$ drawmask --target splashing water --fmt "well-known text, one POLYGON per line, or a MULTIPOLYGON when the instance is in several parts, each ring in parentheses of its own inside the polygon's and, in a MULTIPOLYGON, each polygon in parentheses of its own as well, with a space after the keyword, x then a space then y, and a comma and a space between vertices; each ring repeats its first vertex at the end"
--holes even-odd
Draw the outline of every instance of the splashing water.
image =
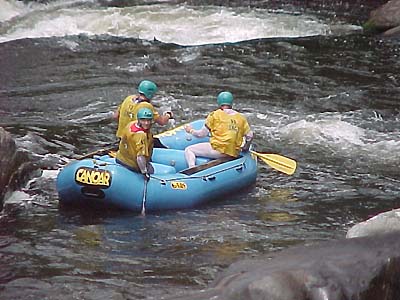
POLYGON ((12 19, 16 21, 6 22, 3 26, 0 42, 24 38, 35 38, 85 34, 90 36, 106 34, 115 36, 137 38, 149 40, 157 39, 163 42, 174 43, 182 45, 195 45, 243 41, 261 38, 310 36, 315 35, 326 35, 330 33, 330 26, 311 16, 278 13, 272 13, 262 9, 224 8, 210 6, 201 8, 182 5, 158 5, 117 8, 113 7, 86 7, 81 4, 71 8, 71 3, 66 7, 59 3, 55 4, 23 6, 19 3, 10 1, 3 9, 0 18, 3 22, 12 19))

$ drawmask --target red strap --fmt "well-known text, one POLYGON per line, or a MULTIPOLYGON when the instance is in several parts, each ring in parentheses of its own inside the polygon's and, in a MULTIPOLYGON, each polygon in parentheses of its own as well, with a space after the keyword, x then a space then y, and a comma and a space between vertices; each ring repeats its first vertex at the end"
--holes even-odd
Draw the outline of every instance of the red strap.
POLYGON ((143 128, 137 126, 137 123, 133 123, 130 127, 130 132, 136 132, 134 133, 139 132, 145 132, 143 128))

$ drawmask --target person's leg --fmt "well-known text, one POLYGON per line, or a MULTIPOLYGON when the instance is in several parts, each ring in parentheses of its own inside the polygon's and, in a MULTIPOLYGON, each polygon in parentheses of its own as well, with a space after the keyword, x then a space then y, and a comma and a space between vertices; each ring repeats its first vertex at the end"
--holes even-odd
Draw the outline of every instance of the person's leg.
POLYGON ((196 156, 199 156, 211 158, 218 158, 225 157, 228 155, 218 152, 220 151, 214 150, 211 146, 211 144, 206 142, 207 143, 201 143, 190 146, 188 146, 185 150, 185 157, 189 168, 194 167, 195 165, 196 156))
POLYGON ((193 151, 193 147, 199 145, 199 144, 195 145, 194 145, 186 147, 184 152, 185 158, 189 168, 190 168, 196 165, 195 164, 196 157, 193 151))

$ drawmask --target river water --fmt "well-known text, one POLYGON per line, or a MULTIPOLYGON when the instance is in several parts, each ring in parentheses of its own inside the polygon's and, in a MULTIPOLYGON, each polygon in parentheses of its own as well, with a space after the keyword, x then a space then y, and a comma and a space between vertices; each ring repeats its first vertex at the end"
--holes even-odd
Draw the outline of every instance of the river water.
MULTIPOLYGON (((0 299, 156 299, 204 288, 219 272, 236 260, 278 251, 296 244, 311 244, 319 241, 342 238, 351 226, 373 215, 399 206, 400 116, 400 51, 398 42, 362 34, 360 23, 380 1, 333 1, 328 5, 321 1, 259 1, 137 1, 129 6, 130 1, 51 1, 47 3, 0 0, 0 125, 12 133, 18 145, 42 171, 32 175, 28 183, 10 195, 0 216, 0 299), (58 170, 70 160, 115 141, 116 125, 109 116, 126 95, 133 93, 139 81, 145 78, 154 80, 161 88, 153 103, 161 110, 172 108, 178 124, 204 117, 215 108, 215 97, 221 90, 229 90, 235 95, 235 107, 246 115, 256 134, 254 143, 258 151, 282 154, 298 161, 298 170, 292 177, 277 173, 260 161, 257 183, 247 191, 192 210, 164 212, 143 217, 127 212, 102 212, 59 209, 55 181, 58 170)), ((166 128, 154 127, 159 132, 166 128)))

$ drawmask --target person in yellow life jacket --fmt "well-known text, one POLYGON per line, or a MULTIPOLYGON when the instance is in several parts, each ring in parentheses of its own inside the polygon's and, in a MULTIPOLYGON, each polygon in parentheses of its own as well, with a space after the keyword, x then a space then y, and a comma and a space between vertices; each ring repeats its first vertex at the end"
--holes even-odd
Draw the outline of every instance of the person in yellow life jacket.
POLYGON ((238 157, 241 151, 248 151, 253 138, 253 133, 245 117, 237 111, 232 109, 233 100, 233 96, 229 91, 220 92, 217 98, 219 109, 212 112, 207 116, 204 127, 199 130, 195 130, 189 125, 185 127, 185 131, 197 137, 204 137, 211 133, 210 142, 196 144, 189 146, 185 149, 185 157, 189 168, 195 167, 196 156, 212 158, 233 157, 238 157), (242 148, 243 138, 245 138, 245 142, 242 148))
POLYGON ((153 118, 156 123, 160 125, 166 125, 169 120, 173 118, 172 112, 167 112, 162 115, 160 115, 150 102, 153 97, 158 90, 157 86, 154 82, 147 80, 142 80, 138 86, 138 95, 133 95, 127 96, 119 106, 114 114, 114 118, 118 120, 118 128, 116 134, 117 138, 121 138, 126 127, 128 123, 136 120, 136 116, 138 112, 141 108, 147 108, 151 110, 153 114, 153 118))
POLYGON ((150 162, 153 150, 153 137, 151 132, 151 128, 154 116, 152 111, 148 108, 140 108, 137 114, 137 121, 130 122, 124 132, 119 145, 119 149, 116 155, 116 162, 135 172, 141 173, 148 179, 150 174, 154 173, 154 169, 150 162))

